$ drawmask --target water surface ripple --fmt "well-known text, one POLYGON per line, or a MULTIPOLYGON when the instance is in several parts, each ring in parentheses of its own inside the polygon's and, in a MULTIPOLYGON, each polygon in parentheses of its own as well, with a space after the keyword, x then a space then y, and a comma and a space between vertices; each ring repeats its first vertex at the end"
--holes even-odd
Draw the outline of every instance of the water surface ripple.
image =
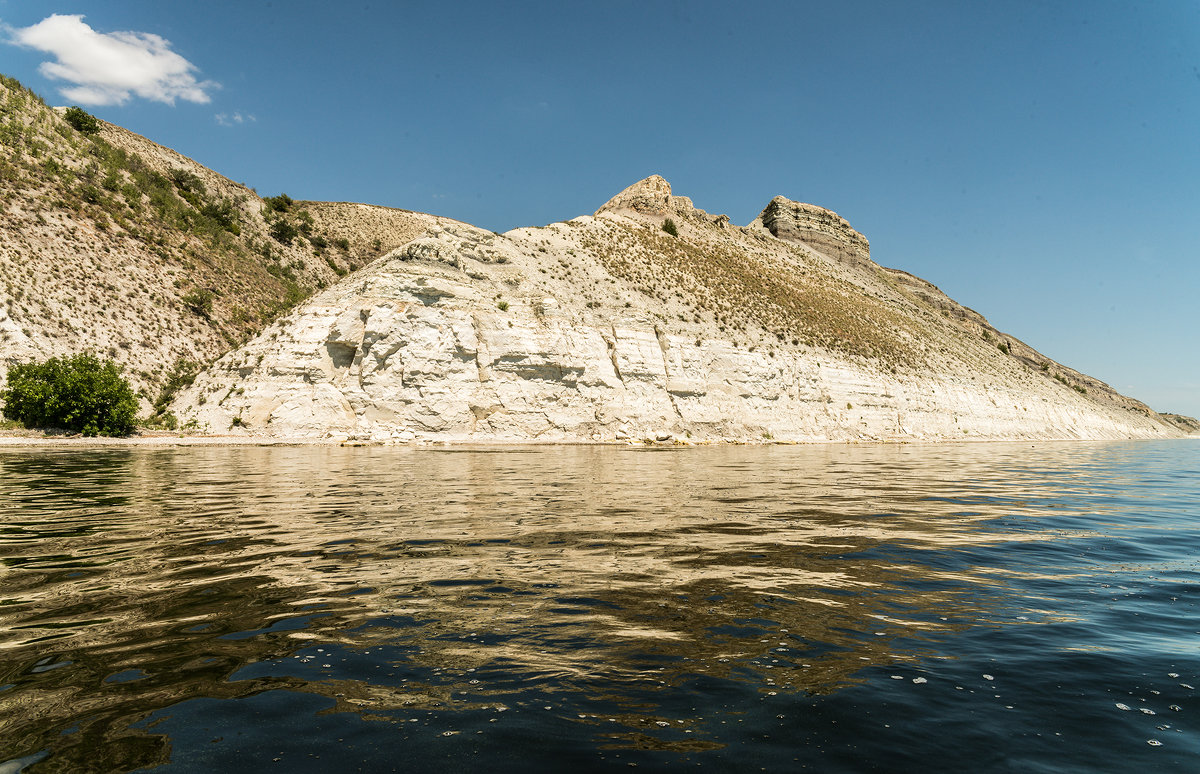
POLYGON ((692 448, 324 448, 0 449, 0 772, 95 771, 428 770, 603 770, 708 765, 730 770, 911 771, 1193 771, 1200 756, 1200 635, 1195 596, 1200 575, 1200 472, 1195 442, 692 448))

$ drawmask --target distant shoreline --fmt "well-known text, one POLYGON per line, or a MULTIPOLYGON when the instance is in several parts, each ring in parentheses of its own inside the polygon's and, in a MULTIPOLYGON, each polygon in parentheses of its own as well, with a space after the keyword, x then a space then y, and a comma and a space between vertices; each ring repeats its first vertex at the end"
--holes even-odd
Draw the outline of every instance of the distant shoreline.
POLYGON ((0 449, 43 447, 66 448, 126 448, 217 447, 400 447, 418 448, 439 447, 519 447, 574 446, 635 448, 668 448, 734 446, 810 446, 853 445, 857 446, 952 445, 987 443, 1105 443, 1128 441, 1193 440, 1200 438, 1200 434, 1170 438, 1084 439, 1047 438, 1043 439, 1021 438, 905 439, 824 440, 818 439, 799 441, 757 440, 705 440, 675 439, 649 442, 628 440, 579 440, 441 439, 373 441, 337 438, 272 438, 224 435, 175 435, 165 434, 106 437, 14 435, 0 435, 0 449))

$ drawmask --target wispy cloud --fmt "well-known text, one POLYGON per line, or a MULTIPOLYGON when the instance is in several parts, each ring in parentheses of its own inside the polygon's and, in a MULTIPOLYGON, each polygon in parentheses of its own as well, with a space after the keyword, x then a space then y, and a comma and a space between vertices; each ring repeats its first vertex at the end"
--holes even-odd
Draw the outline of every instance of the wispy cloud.
POLYGON ((235 112, 231 114, 225 113, 219 113, 214 116, 215 120, 220 126, 231 127, 247 123, 253 123, 257 121, 256 117, 252 114, 243 114, 239 112, 235 112))
POLYGON ((29 27, 8 29, 9 42, 53 55, 56 61, 44 62, 38 69, 47 78, 64 81, 72 85, 59 89, 62 95, 73 102, 89 105, 121 105, 134 96, 173 105, 176 99, 206 104, 211 100, 208 92, 219 87, 216 82, 196 80, 197 67, 172 50, 170 42, 156 34, 132 31, 99 33, 83 22, 83 15, 63 15, 55 14, 29 27))

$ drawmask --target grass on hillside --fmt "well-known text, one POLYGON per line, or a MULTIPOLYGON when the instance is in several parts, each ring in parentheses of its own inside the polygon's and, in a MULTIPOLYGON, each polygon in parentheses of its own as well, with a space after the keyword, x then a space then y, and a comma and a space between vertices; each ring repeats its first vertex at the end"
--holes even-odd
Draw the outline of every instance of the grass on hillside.
POLYGON ((611 221, 600 223, 604 233, 583 236, 583 247, 593 253, 608 271, 653 299, 687 305, 695 322, 712 322, 720 332, 746 334, 758 328, 782 344, 816 346, 875 359, 885 363, 913 365, 922 361, 924 355, 909 344, 902 333, 912 328, 908 320, 852 285, 812 269, 805 269, 800 261, 783 261, 766 251, 754 251, 744 244, 701 243, 666 234, 660 229, 611 221))
MULTIPOLYGON (((23 327, 27 336, 45 341, 93 343, 89 328, 113 329, 125 309, 157 309, 143 340, 123 341, 107 354, 136 363, 135 351, 155 352, 158 363, 135 371, 139 382, 152 395, 169 375, 158 341, 182 336, 201 348, 207 361, 245 340, 319 288, 366 261, 349 253, 347 241, 316 231, 307 212, 263 213, 256 197, 249 193, 230 198, 211 190, 200 176, 186 168, 158 171, 144 158, 104 139, 102 131, 81 131, 15 79, 0 75, 0 211, 12 211, 0 258, 0 288, 10 318, 23 327), (297 233, 292 246, 284 246, 266 235, 276 222, 293 223, 297 233), (179 321, 162 328, 162 309, 179 321), (148 270, 154 275, 151 282, 132 280, 148 270)), ((74 121, 87 129, 85 112, 74 121)))
MULTIPOLYGON (((100 232, 120 232, 145 245, 163 259, 178 262, 193 270, 194 286, 211 288, 220 296, 227 285, 237 285, 241 292, 231 295, 225 324, 239 332, 258 328, 313 289, 281 266, 273 272, 270 248, 239 237, 245 199, 233 200, 210 193, 196 173, 180 168, 168 176, 155 171, 141 158, 109 143, 99 135, 78 132, 45 105, 43 100, 13 79, 1 75, 5 96, 0 114, 0 181, 0 201, 5 203, 30 191, 48 211, 59 210, 75 218, 91 220, 100 232)), ((192 288, 180 288, 180 299, 192 288)))

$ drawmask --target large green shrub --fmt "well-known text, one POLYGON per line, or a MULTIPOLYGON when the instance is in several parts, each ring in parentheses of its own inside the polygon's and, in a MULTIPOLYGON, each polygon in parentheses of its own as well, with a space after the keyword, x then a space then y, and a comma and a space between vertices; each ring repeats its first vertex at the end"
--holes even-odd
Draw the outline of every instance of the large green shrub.
POLYGON ((81 133, 89 135, 98 133, 100 129, 99 121, 93 116, 77 106, 68 107, 64 116, 65 120, 74 128, 81 133))
POLYGON ((9 369, 7 386, 0 393, 0 399, 4 400, 3 415, 29 428, 60 428, 90 436, 101 435, 127 435, 132 432, 138 405, 134 392, 127 381, 120 376, 120 366, 110 360, 101 361, 92 354, 81 354, 70 357, 51 358, 45 362, 16 365, 9 369))
POLYGON ((282 193, 274 197, 266 197, 263 200, 268 212, 273 212, 284 213, 288 211, 294 202, 286 193, 282 193))

